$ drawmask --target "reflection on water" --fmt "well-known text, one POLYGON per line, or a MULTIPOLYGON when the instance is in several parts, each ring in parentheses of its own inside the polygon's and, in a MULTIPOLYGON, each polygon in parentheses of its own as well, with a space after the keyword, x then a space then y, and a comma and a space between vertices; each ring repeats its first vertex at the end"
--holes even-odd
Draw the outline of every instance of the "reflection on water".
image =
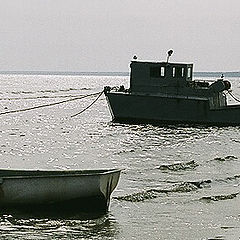
POLYGON ((118 233, 118 228, 117 223, 113 215, 108 214, 102 217, 96 219, 90 220, 82 220, 46 219, 37 219, 31 218, 27 219, 16 218, 10 215, 5 215, 0 218, 0 229, 1 239, 66 239, 78 239, 83 238, 98 239, 105 238, 110 239, 114 239, 118 233))

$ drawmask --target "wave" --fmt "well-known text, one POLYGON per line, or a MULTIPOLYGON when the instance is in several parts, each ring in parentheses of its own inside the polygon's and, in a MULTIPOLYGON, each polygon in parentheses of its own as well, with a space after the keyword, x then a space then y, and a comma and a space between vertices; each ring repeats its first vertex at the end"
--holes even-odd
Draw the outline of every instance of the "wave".
POLYGON ((44 93, 50 93, 65 92, 73 91, 77 91, 81 90, 79 91, 88 90, 92 90, 92 88, 88 88, 84 87, 85 88, 78 88, 80 89, 76 88, 63 89, 55 90, 42 90, 37 92, 44 93))
MULTIPOLYGON (((201 181, 187 182, 183 182, 176 185, 169 189, 151 189, 123 196, 113 197, 115 199, 120 201, 137 202, 143 202, 147 200, 158 198, 162 196, 162 194, 179 193, 186 193, 190 192, 195 191, 202 188, 207 185, 208 185, 213 181, 209 180, 203 180, 201 181)), ((235 193, 223 195, 204 196, 199 199, 201 201, 209 202, 216 201, 229 200, 233 199, 238 196, 239 192, 235 193)))
POLYGON ((207 180, 198 181, 188 182, 194 185, 199 188, 203 188, 205 186, 210 184, 211 182, 212 184, 212 180, 209 179, 207 180))
POLYGON ((114 197, 114 199, 126 201, 135 202, 141 202, 146 200, 155 198, 159 197, 159 191, 155 189, 150 189, 152 190, 148 190, 132 194, 131 194, 124 196, 114 197))
POLYGON ((207 196, 205 196, 201 198, 200 197, 200 201, 207 201, 205 202, 217 201, 228 200, 233 199, 240 193, 238 192, 236 193, 235 193, 224 195, 207 196))
MULTIPOLYGON (((63 92, 76 91, 91 90, 93 89, 91 88, 84 87, 82 88, 75 88, 59 89, 50 89, 35 91, 14 91, 8 92, 6 93, 17 94, 28 94, 43 93, 54 93, 63 92)), ((2 92, 1 94, 3 94, 2 92)))
POLYGON ((200 166, 193 160, 185 163, 178 163, 167 165, 162 165, 156 168, 162 170, 178 171, 183 170, 194 169, 198 166, 200 166))
POLYGON ((142 202, 146 200, 157 198, 161 196, 161 194, 174 193, 184 193, 198 190, 198 189, 203 187, 203 184, 209 183, 212 181, 210 180, 202 180, 204 181, 188 182, 183 182, 172 187, 173 188, 167 189, 151 189, 135 193, 123 196, 114 197, 114 199, 116 199, 122 201, 138 202, 142 202))
POLYGON ((136 151, 134 149, 130 149, 128 150, 122 150, 118 152, 112 154, 117 155, 118 155, 126 153, 132 153, 136 151))
POLYGON ((227 177, 223 179, 216 179, 217 182, 223 182, 234 181, 240 178, 240 175, 235 175, 233 176, 227 177))
POLYGON ((219 162, 230 161, 239 159, 235 156, 231 155, 224 157, 217 157, 212 160, 213 161, 217 161, 219 162))
POLYGON ((0 100, 28 100, 43 99, 52 99, 57 98, 55 99, 60 98, 72 98, 84 96, 85 95, 57 95, 55 96, 41 96, 25 97, 14 97, 10 98, 12 97, 7 98, 9 97, 0 98, 0 100))

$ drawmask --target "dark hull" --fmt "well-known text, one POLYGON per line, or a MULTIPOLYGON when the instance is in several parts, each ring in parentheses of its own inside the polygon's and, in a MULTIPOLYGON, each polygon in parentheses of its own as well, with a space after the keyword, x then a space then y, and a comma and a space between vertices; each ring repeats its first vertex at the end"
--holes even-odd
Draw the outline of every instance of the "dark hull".
POLYGON ((92 218, 96 218, 103 215, 107 212, 108 206, 108 202, 104 195, 100 194, 99 195, 82 198, 77 198, 75 199, 56 202, 45 204, 25 204, 5 206, 0 206, 0 214, 10 214, 18 217, 25 218, 33 217, 44 218, 77 218, 82 219, 86 218, 88 219, 92 218))
POLYGON ((223 126, 234 125, 240 125, 240 105, 230 106, 217 109, 210 109, 208 99, 204 98, 190 98, 178 96, 179 97, 167 96, 159 96, 143 95, 119 93, 113 93, 106 93, 106 95, 112 116, 114 122, 139 123, 153 123, 162 124, 185 123, 190 124, 213 125, 219 125, 223 126))

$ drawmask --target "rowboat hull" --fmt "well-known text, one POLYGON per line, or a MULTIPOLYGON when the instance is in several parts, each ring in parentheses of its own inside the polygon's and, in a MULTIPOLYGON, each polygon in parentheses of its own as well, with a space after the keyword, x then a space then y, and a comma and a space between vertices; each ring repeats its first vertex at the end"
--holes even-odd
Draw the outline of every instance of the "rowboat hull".
POLYGON ((80 212, 98 212, 104 213, 108 211, 111 194, 117 185, 120 174, 120 169, 112 169, 108 170, 58 171, 37 171, 15 170, 0 170, 0 212, 10 212, 13 210, 18 210, 30 212, 39 211, 49 213, 58 213, 63 214, 67 213, 76 214, 80 212))

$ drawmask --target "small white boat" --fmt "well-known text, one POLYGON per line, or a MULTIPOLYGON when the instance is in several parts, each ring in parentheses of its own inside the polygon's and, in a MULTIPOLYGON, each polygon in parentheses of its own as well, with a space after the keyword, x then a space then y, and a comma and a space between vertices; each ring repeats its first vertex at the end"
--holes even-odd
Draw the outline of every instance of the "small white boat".
POLYGON ((47 213, 56 212, 60 215, 67 213, 71 213, 76 214, 81 211, 88 212, 100 212, 105 213, 108 209, 110 201, 110 196, 117 185, 120 175, 121 169, 95 170, 68 170, 64 171, 26 170, 0 170, 0 213, 8 213, 14 210, 28 211, 29 213, 39 211, 47 213))

